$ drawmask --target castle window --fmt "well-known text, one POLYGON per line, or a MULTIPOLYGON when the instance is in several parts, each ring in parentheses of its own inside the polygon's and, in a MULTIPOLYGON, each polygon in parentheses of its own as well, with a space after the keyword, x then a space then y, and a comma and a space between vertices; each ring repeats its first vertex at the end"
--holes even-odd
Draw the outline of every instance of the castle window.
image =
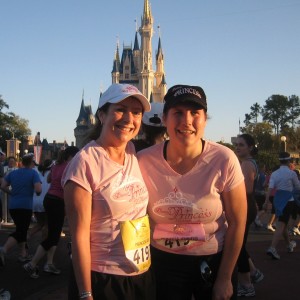
POLYGON ((129 66, 125 66, 125 70, 129 70, 129 66))
POLYGON ((129 79, 129 74, 127 73, 125 73, 125 79, 129 79))

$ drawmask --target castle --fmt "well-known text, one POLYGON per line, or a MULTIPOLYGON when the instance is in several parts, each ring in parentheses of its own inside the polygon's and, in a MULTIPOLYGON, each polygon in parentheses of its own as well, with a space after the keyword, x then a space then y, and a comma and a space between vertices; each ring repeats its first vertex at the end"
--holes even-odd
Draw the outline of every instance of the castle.
MULTIPOLYGON (((144 4, 143 13, 141 19, 141 25, 138 30, 136 30, 133 49, 132 46, 124 46, 120 60, 120 55, 119 42, 117 45, 113 61, 113 66, 111 74, 112 78, 112 83, 127 83, 135 86, 152 102, 162 102, 167 90, 166 79, 165 81, 164 58, 161 43, 161 38, 159 35, 158 45, 155 57, 156 70, 153 69, 153 56, 152 45, 153 27, 154 21, 148 0, 144 0, 144 4), (139 32, 141 43, 139 43, 138 34, 139 32)), ((83 94, 79 115, 76 121, 76 128, 74 129, 74 133, 77 147, 82 148, 84 144, 84 140, 87 130, 96 122, 90 105, 85 105, 83 94)))

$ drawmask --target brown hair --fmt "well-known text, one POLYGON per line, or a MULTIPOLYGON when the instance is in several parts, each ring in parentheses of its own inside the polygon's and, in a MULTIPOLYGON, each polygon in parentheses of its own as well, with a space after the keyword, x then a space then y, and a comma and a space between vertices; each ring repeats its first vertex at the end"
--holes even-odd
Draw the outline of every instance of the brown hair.
POLYGON ((22 165, 25 167, 31 167, 29 166, 33 163, 34 157, 33 153, 32 155, 26 155, 22 157, 22 165))
POLYGON ((93 126, 89 129, 85 138, 84 139, 84 144, 86 144, 91 141, 94 140, 96 140, 100 136, 102 129, 102 124, 100 120, 99 121, 98 113, 99 111, 103 111, 106 115, 108 111, 108 110, 111 105, 111 103, 107 103, 98 109, 95 115, 96 122, 94 126, 93 126))

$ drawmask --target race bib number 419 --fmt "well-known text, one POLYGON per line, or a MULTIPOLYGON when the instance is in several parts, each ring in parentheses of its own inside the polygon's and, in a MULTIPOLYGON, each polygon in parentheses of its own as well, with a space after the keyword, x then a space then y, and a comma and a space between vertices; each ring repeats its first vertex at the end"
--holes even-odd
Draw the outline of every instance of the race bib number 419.
POLYGON ((150 232, 149 219, 147 215, 143 217, 138 219, 128 221, 124 221, 120 223, 121 234, 126 257, 130 262, 132 266, 136 272, 145 271, 149 269, 151 263, 150 246, 150 232))

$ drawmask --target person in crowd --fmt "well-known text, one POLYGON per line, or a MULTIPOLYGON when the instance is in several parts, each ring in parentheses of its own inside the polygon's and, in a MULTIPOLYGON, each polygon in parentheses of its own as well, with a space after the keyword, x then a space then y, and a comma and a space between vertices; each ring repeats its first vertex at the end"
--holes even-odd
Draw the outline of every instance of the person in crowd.
POLYGON ((248 134, 243 134, 238 136, 236 143, 236 154, 240 161, 246 187, 247 199, 247 217, 246 230, 245 230, 242 248, 239 256, 237 266, 238 264, 239 281, 238 292, 238 296, 243 296, 250 297, 255 296, 255 290, 252 282, 258 282, 262 280, 264 276, 262 272, 256 268, 246 248, 250 225, 254 222, 257 214, 257 208, 254 196, 254 190, 258 176, 258 168, 254 157, 257 153, 258 150, 255 144, 254 138, 248 134))
POLYGON ((143 135, 142 139, 133 140, 134 145, 137 152, 150 146, 163 142, 166 138, 166 128, 163 123, 162 117, 163 113, 163 108, 164 104, 156 102, 151 103, 151 112, 145 112, 142 119, 142 129, 143 135))
MULTIPOLYGON (((6 163, 6 154, 1 149, 0 152, 0 186, 4 176, 4 167, 6 163)), ((4 193, 0 192, 0 222, 2 222, 4 218, 3 211, 3 202, 2 197, 3 199, 3 194, 4 193)))
POLYGON ((48 232, 47 219, 47 215, 45 211, 44 204, 43 205, 44 198, 47 193, 50 186, 50 184, 47 179, 51 169, 52 163, 53 163, 51 159, 45 159, 43 163, 38 166, 38 171, 42 185, 42 193, 39 195, 34 194, 33 201, 33 211, 34 217, 36 221, 32 228, 29 229, 28 234, 28 239, 29 239, 38 232, 42 231, 42 240, 45 240, 47 236, 48 232))
MULTIPOLYGON (((275 208, 273 204, 273 201, 275 193, 276 193, 276 189, 272 189, 272 190, 269 194, 269 205, 266 205, 266 201, 263 206, 266 213, 269 209, 271 213, 268 222, 266 226, 267 230, 272 231, 270 232, 275 232, 276 228, 275 222, 276 224, 275 208)), ((278 166, 275 166, 272 171, 268 172, 267 171, 266 180, 266 191, 268 191, 269 183, 272 172, 276 171, 278 168, 278 166)))
MULTIPOLYGON (((10 172, 17 169, 17 162, 15 157, 13 156, 9 156, 7 160, 7 166, 4 166, 4 176, 8 174, 10 172)), ((8 207, 9 207, 10 196, 8 193, 6 199, 7 203, 6 204, 7 213, 6 211, 7 215, 6 216, 7 222, 12 222, 12 219, 9 213, 8 207)))
POLYGON ((258 173, 256 183, 254 189, 254 195, 257 206, 257 213, 256 217, 254 221, 255 226, 259 228, 264 226, 261 220, 261 219, 265 213, 264 207, 263 206, 265 202, 266 188, 266 171, 265 164, 263 163, 259 163, 258 166, 258 173))
POLYGON ((22 262, 26 260, 28 256, 27 241, 27 232, 31 221, 33 202, 33 193, 41 194, 42 190, 40 179, 37 172, 33 170, 34 164, 32 154, 23 155, 22 161, 23 167, 8 173, 4 178, 1 184, 1 189, 3 191, 11 196, 9 204, 9 211, 16 227, 15 231, 9 237, 3 247, 0 247, 0 264, 5 265, 5 256, 11 248, 18 244, 20 249, 20 255, 18 260, 22 262))
MULTIPOLYGON (((300 235, 300 229, 299 231, 300 223, 300 191, 294 190, 293 192, 294 204, 295 204, 292 211, 291 218, 289 234, 295 236, 300 235)), ((299 181, 300 181, 300 174, 299 170, 295 169, 293 171, 295 172, 299 181)))
MULTIPOLYGON (((64 191, 67 215, 72 243, 72 261, 80 299, 130 299, 134 300, 143 299, 155 299, 155 288, 153 275, 150 267, 150 231, 148 217, 146 213, 148 201, 148 193, 137 162, 134 146, 130 140, 136 136, 140 129, 143 113, 150 110, 150 104, 146 97, 134 86, 127 84, 113 84, 100 96, 98 109, 96 115, 97 122, 89 137, 91 141, 78 153, 67 168, 63 178, 64 191)), ((76 295, 72 298, 70 288, 69 299, 75 299, 76 295)))
POLYGON ((13 156, 9 156, 7 160, 7 166, 4 166, 4 175, 5 175, 14 170, 17 169, 17 165, 16 158, 13 156))
POLYGON ((269 204, 269 196, 273 189, 277 189, 274 197, 273 204, 275 207, 275 213, 278 218, 276 227, 270 247, 267 250, 267 254, 274 259, 279 260, 280 256, 277 251, 276 247, 282 235, 284 239, 289 253, 293 252, 296 246, 296 242, 290 240, 287 226, 295 204, 294 201, 293 192, 296 188, 296 190, 300 190, 300 184, 297 176, 294 171, 290 170, 289 165, 291 158, 290 154, 286 152, 279 153, 280 168, 272 173, 270 179, 268 191, 266 197, 266 202, 265 206, 269 204))
POLYGON ((157 294, 157 300, 178 299, 212 299, 228 299, 236 293, 236 277, 235 266, 242 243, 246 218, 246 196, 244 180, 240 165, 234 153, 229 148, 203 139, 207 120, 207 105, 206 96, 202 88, 198 86, 176 85, 169 89, 164 99, 163 119, 167 129, 169 140, 143 150, 138 153, 139 164, 149 192, 149 200, 148 211, 152 227, 151 246, 152 265, 156 276, 157 294))
POLYGON ((38 262, 47 254, 47 261, 43 268, 44 272, 58 275, 62 272, 58 269, 57 269, 53 262, 57 246, 60 239, 60 235, 64 224, 65 210, 63 188, 61 184, 61 179, 66 166, 79 150, 76 146, 70 146, 61 151, 58 158, 53 166, 52 166, 47 178, 48 183, 50 183, 49 189, 44 198, 43 204, 47 215, 48 233, 45 240, 43 240, 37 249, 31 261, 24 265, 23 267, 32 279, 37 279, 39 276, 38 262))

